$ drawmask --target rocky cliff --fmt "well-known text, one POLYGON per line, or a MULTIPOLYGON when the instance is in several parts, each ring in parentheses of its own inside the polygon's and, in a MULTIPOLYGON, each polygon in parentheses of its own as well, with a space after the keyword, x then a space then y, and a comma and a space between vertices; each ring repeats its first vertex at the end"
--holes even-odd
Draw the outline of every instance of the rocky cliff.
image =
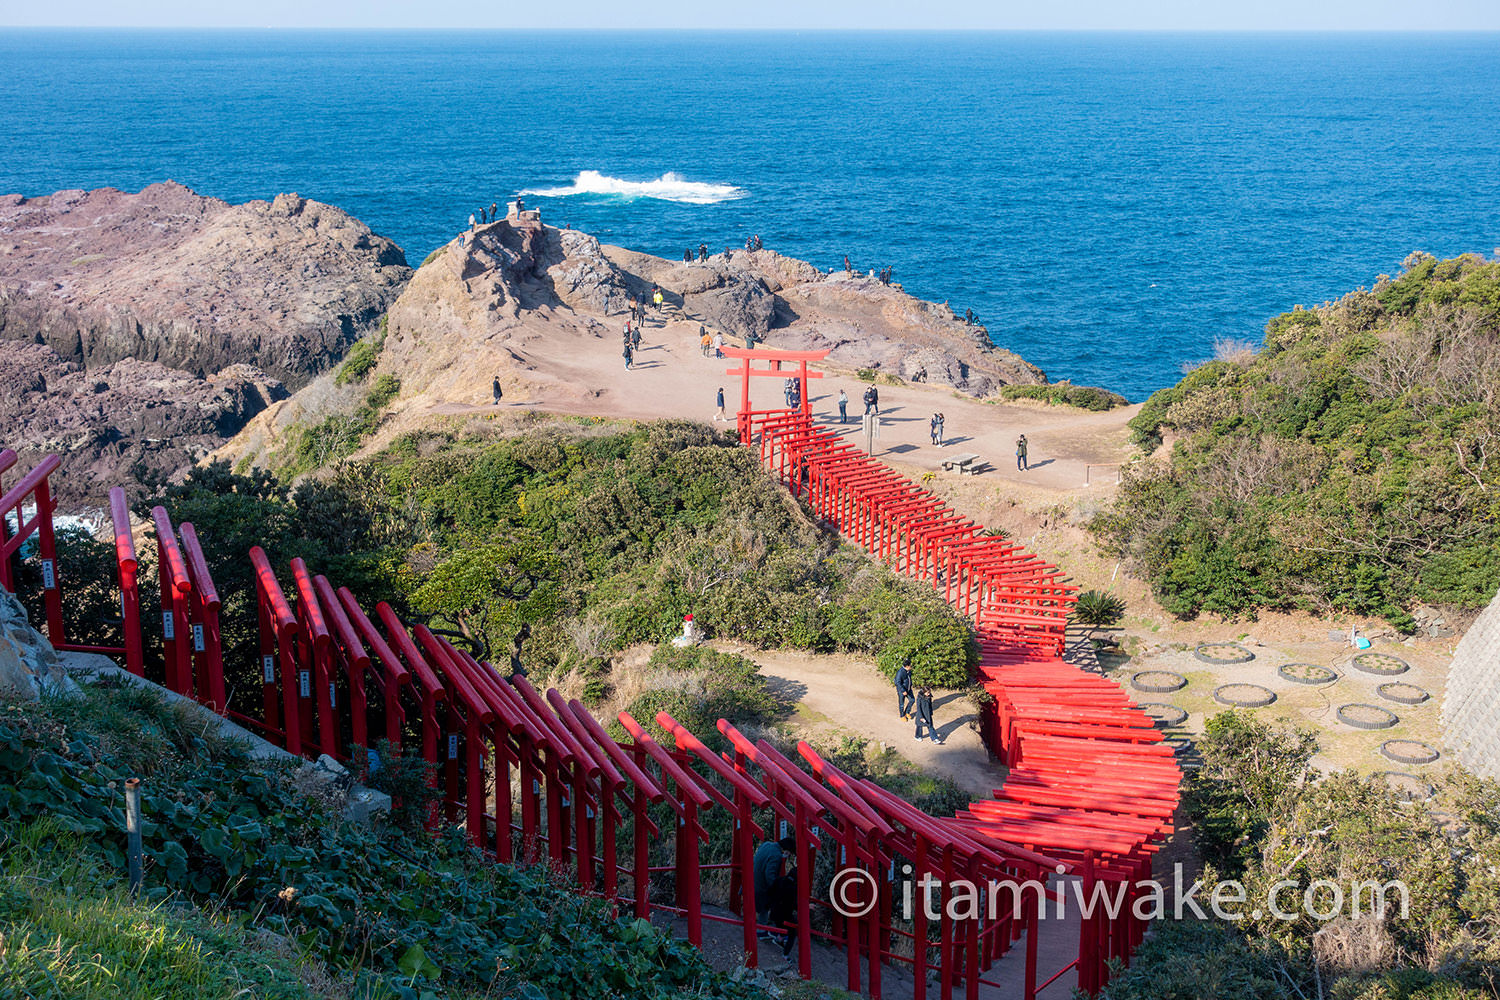
POLYGON ((353 341, 374 328, 411 276, 401 249, 341 210, 289 194, 239 205, 197 195, 181 185, 163 182, 133 194, 111 189, 60 192, 44 197, 0 196, 0 422, 0 443, 32 456, 52 450, 74 452, 57 481, 62 496, 93 496, 95 484, 130 478, 133 470, 170 475, 239 429, 250 416, 333 364, 353 341))
MULTIPOLYGON (((737 344, 748 335, 767 346, 795 349, 830 349, 828 364, 836 369, 871 368, 907 379, 925 369, 927 381, 982 398, 1008 383, 1045 383, 1044 373, 1012 352, 991 346, 985 328, 967 325, 946 306, 921 301, 873 278, 841 272, 826 274, 803 262, 768 251, 740 251, 693 263, 674 262, 600 243, 586 233, 504 220, 482 227, 467 242, 451 242, 420 269, 390 311, 385 363, 412 388, 452 389, 476 360, 511 375, 520 390, 556 387, 561 373, 552 362, 588 347, 570 342, 572 336, 596 337, 623 322, 630 298, 645 298, 654 284, 664 291, 666 319, 724 332, 737 344)), ((585 386, 574 386, 579 395, 590 394, 585 386)))

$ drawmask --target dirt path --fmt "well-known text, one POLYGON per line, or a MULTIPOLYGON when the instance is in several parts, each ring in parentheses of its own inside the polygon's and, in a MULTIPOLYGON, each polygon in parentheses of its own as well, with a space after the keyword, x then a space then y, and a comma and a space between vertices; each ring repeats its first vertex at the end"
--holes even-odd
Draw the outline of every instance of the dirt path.
POLYGON ((1004 779, 1007 769, 991 760, 972 724, 976 719, 975 706, 963 695, 952 691, 934 694, 934 719, 942 743, 914 739, 915 725, 898 717, 894 685, 886 681, 872 662, 861 658, 751 649, 730 643, 714 643, 716 648, 750 657, 775 689, 798 702, 798 722, 810 735, 854 733, 888 747, 924 769, 950 778, 976 798, 989 798, 1004 779))
MULTIPOLYGON (((1088 471, 1086 467, 1122 462, 1131 454, 1125 424, 1138 406, 1097 413, 1024 401, 1006 404, 975 400, 942 386, 912 384, 879 387, 881 425, 873 454, 921 473, 929 471, 946 478, 969 478, 940 470, 943 457, 964 452, 979 454, 985 466, 978 479, 1045 491, 1075 491, 1088 479, 1113 483, 1113 468, 1088 471), (947 444, 941 448, 930 443, 929 420, 934 412, 944 413, 947 444), (1024 432, 1029 440, 1030 472, 1016 470, 1015 441, 1024 432)), ((540 390, 532 400, 494 405, 456 400, 430 401, 425 412, 436 415, 496 414, 530 410, 573 415, 653 419, 672 417, 712 421, 716 389, 724 387, 730 427, 740 406, 740 378, 724 374, 739 362, 703 357, 698 342, 698 324, 670 319, 648 321, 633 369, 625 371, 615 335, 574 340, 565 356, 521 348, 532 368, 530 375, 540 390)), ((861 398, 868 384, 852 376, 829 373, 809 383, 814 420, 862 443, 861 398), (841 387, 848 396, 849 423, 839 424, 836 398, 841 387)), ((755 409, 783 408, 782 383, 774 377, 752 379, 751 406, 755 409)), ((475 394, 489 398, 489 374, 475 371, 475 394)))

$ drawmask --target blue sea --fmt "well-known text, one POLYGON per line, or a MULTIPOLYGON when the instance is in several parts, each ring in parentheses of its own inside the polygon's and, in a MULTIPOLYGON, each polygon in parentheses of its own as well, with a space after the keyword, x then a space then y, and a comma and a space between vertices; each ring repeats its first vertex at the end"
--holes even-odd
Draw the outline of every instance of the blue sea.
POLYGON ((1309 35, 1044 33, 417 33, 58 31, 0 30, 0 191, 39 195, 66 188, 139 187, 168 178, 232 202, 292 191, 341 206, 398 242, 414 264, 455 234, 472 210, 527 190, 547 221, 672 258, 703 241, 716 250, 759 233, 766 246, 826 266, 887 267, 915 295, 975 310, 995 341, 1041 366, 1051 378, 1111 387, 1135 401, 1179 379, 1182 365, 1210 356, 1215 338, 1258 339, 1268 318, 1297 304, 1314 305, 1396 270, 1409 252, 1493 254, 1500 243, 1500 35, 1309 35))

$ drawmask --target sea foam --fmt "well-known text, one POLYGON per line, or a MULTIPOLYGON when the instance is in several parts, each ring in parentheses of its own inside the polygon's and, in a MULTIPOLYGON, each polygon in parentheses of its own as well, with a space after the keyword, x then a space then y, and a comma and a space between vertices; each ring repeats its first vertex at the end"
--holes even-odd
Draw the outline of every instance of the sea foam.
POLYGON ((677 173, 669 172, 654 180, 638 182, 609 176, 594 170, 584 170, 578 174, 570 186, 522 190, 521 195, 544 197, 561 197, 577 195, 604 195, 630 199, 651 198, 689 204, 712 204, 744 197, 747 192, 743 189, 732 185, 687 181, 677 173))

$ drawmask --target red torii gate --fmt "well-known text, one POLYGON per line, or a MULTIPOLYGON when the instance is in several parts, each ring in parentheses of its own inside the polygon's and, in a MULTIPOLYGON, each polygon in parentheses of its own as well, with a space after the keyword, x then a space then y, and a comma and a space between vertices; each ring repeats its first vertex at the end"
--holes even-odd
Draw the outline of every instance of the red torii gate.
MULTIPOLYGON (((803 351, 762 348, 750 349, 725 346, 720 349, 725 356, 742 360, 742 366, 725 370, 727 375, 738 375, 742 377, 741 404, 737 420, 742 442, 752 414, 750 400, 750 377, 787 377, 789 371, 781 369, 782 363, 796 363, 800 392, 800 411, 805 416, 811 415, 807 381, 811 378, 823 378, 822 372, 809 372, 807 363, 824 360, 830 349, 803 351), (768 368, 758 370, 753 367, 753 361, 767 361, 768 368)), ((783 408, 772 412, 795 412, 796 408, 783 408)))

